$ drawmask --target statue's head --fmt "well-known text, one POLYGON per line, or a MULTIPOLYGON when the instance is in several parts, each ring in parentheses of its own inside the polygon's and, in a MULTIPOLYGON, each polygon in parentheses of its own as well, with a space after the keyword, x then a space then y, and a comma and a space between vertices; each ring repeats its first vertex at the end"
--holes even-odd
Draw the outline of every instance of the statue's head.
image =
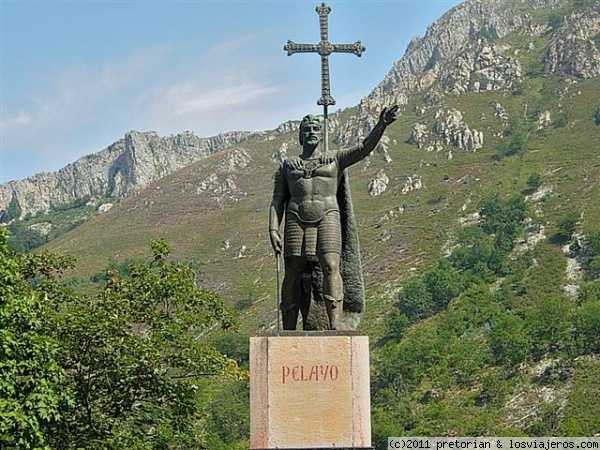
POLYGON ((304 146, 305 143, 316 146, 322 141, 323 137, 322 125, 320 119, 313 115, 306 115, 302 120, 300 124, 299 131, 299 139, 300 145, 304 146))

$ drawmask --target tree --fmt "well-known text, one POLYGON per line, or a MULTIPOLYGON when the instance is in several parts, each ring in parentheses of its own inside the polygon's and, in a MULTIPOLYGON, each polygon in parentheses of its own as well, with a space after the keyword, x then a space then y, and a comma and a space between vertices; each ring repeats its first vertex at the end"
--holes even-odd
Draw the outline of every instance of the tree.
POLYGON ((239 376, 237 365, 213 348, 208 335, 216 327, 231 328, 229 312, 218 295, 195 286, 195 271, 185 264, 168 261, 169 247, 163 240, 151 242, 152 258, 149 262, 131 263, 123 273, 110 269, 103 289, 95 296, 79 296, 60 282, 59 277, 73 263, 71 259, 47 252, 26 254, 12 253, 7 246, 8 232, 0 228, 0 447, 15 449, 111 449, 144 450, 202 448, 206 440, 207 428, 196 401, 199 379, 227 374, 239 376))
POLYGON ((108 449, 129 449, 197 448, 203 444, 204 435, 195 403, 196 383, 197 378, 223 374, 233 367, 232 362, 208 344, 207 332, 217 325, 227 328, 231 325, 228 312, 218 294, 195 287, 195 272, 187 265, 167 261, 169 247, 163 240, 151 242, 152 261, 148 263, 131 263, 125 276, 114 270, 109 271, 105 287, 96 297, 74 300, 61 318, 56 333, 62 344, 61 363, 70 375, 70 385, 75 397, 75 404, 66 412, 69 419, 53 436, 55 447, 65 449, 95 446, 108 449))
POLYGON ((61 410, 73 402, 67 383, 67 373, 59 363, 59 342, 49 334, 48 325, 52 320, 52 309, 46 293, 32 289, 22 272, 27 272, 28 260, 10 252, 8 245, 8 231, 4 228, 0 228, 0 448, 23 449, 50 449, 47 436, 51 429, 62 420, 61 410))
POLYGON ((497 363, 511 367, 516 367, 529 356, 532 343, 531 338, 527 332, 524 322, 520 317, 512 314, 507 313, 500 316, 495 322, 491 328, 487 336, 493 353, 497 363))
POLYGON ((435 311, 435 306, 431 294, 428 290, 422 278, 416 277, 408 280, 403 286, 398 298, 398 303, 400 311, 410 319, 413 320, 424 318, 432 315, 435 311))
POLYGON ((438 261, 437 265, 433 268, 427 271, 424 276, 424 282, 432 297, 432 300, 438 309, 445 307, 451 300, 462 292, 464 285, 461 275, 456 268, 451 265, 449 261, 443 259, 438 261))

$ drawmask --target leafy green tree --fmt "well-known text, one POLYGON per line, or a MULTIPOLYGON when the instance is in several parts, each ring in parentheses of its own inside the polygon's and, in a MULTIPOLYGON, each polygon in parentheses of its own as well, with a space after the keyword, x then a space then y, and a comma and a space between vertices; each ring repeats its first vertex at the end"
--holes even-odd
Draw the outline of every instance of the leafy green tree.
POLYGON ((398 298, 398 305, 401 312, 406 315, 409 319, 414 320, 424 318, 432 315, 435 311, 435 305, 432 296, 422 278, 420 277, 414 277, 405 282, 398 298))
POLYGON ((515 239, 522 231, 522 223, 525 218, 527 207, 523 195, 515 195, 503 200, 497 193, 493 196, 485 199, 480 203, 480 212, 482 220, 481 226, 486 233, 495 235, 495 249, 503 254, 508 253, 513 247, 515 239))
POLYGON ((480 263, 487 265, 493 250, 493 244, 491 240, 481 227, 477 226, 471 226, 460 229, 457 239, 457 243, 458 247, 453 251, 449 259, 454 266, 461 271, 472 269, 480 263))
POLYGON ((423 280, 427 288, 431 295, 433 302, 439 310, 444 307, 449 303, 451 299, 455 297, 461 293, 464 287, 463 279, 458 271, 450 262, 445 259, 441 259, 434 268, 427 271, 424 275, 423 280))
POLYGON ((195 287, 195 271, 186 265, 168 261, 169 247, 164 241, 152 241, 152 261, 129 264, 126 273, 109 270, 104 288, 94 297, 77 295, 58 279, 73 260, 46 252, 23 254, 9 250, 7 229, 0 229, 0 448, 53 450, 60 449, 142 450, 204 448, 207 437, 206 420, 196 402, 199 380, 223 374, 240 375, 237 364, 214 349, 207 336, 216 327, 231 327, 230 314, 217 294, 195 287))
POLYGON ((9 221, 11 220, 15 220, 20 218, 22 211, 21 207, 18 200, 15 195, 13 195, 7 207, 6 213, 7 213, 9 221))
POLYGON ((68 387, 66 371, 59 364, 59 342, 49 334, 49 325, 52 321, 52 309, 46 293, 32 289, 22 272, 27 272, 28 261, 11 252, 8 246, 8 231, 4 228, 0 228, 0 448, 21 449, 50 449, 49 443, 46 437, 52 428, 64 419, 60 412, 65 407, 73 404, 71 393, 68 387))
POLYGON ((495 322, 487 335, 487 338, 497 363, 503 365, 513 368, 518 366, 523 361, 530 356, 532 341, 526 328, 523 320, 518 316, 507 313, 500 316, 495 322))
POLYGON ((527 324, 528 331, 532 338, 535 352, 534 356, 539 357, 548 352, 554 353, 572 350, 573 338, 571 332, 574 308, 572 302, 566 298, 548 296, 542 299, 526 313, 525 320, 527 324))
POLYGON ((387 338, 397 340, 395 341, 400 341, 404 335, 410 324, 410 319, 402 312, 399 309, 395 308, 388 317, 387 326, 387 338))
POLYGON ((28 252, 43 245, 48 242, 48 237, 37 231, 32 229, 27 225, 19 220, 9 225, 10 235, 8 242, 11 249, 17 252, 28 252))
POLYGON ((249 412, 250 407, 249 402, 249 378, 245 378, 228 380, 221 384, 217 393, 210 406, 211 427, 213 432, 209 435, 207 447, 213 450, 240 450, 247 449, 247 439, 250 433, 249 412))
POLYGON ((231 326, 229 316, 221 298, 214 293, 196 288, 194 271, 186 265, 167 261, 169 248, 163 240, 151 242, 153 258, 149 264, 132 263, 126 277, 115 271, 110 271, 106 285, 96 298, 75 299, 61 317, 56 333, 62 344, 61 363, 70 374, 70 383, 76 402, 65 414, 69 419, 53 437, 56 448, 81 448, 130 449, 196 448, 203 445, 204 436, 195 402, 196 380, 201 377, 223 374, 229 370, 231 361, 211 347, 202 336, 215 326, 231 326))

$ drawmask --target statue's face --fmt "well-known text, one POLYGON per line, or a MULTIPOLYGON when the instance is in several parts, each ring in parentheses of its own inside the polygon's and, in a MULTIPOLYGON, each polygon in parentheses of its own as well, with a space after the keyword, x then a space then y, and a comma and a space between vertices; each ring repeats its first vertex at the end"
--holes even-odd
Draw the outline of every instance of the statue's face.
POLYGON ((322 128, 320 122, 316 121, 309 121, 303 125, 301 130, 302 140, 303 145, 307 145, 314 146, 318 145, 322 140, 323 135, 322 128))

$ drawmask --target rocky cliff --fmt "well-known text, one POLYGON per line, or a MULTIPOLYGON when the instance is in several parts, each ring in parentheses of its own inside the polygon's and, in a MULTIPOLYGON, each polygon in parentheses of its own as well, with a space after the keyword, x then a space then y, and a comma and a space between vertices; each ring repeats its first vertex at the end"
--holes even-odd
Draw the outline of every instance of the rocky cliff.
POLYGON ((460 111, 443 111, 443 98, 448 95, 459 95, 467 92, 514 91, 520 88, 523 76, 522 63, 535 48, 537 38, 550 35, 550 39, 544 50, 543 72, 547 74, 558 73, 573 80, 590 78, 600 74, 600 4, 594 1, 576 0, 467 0, 448 12, 428 28, 424 37, 413 37, 404 56, 397 62, 374 90, 359 103, 357 115, 338 128, 337 142, 345 145, 370 128, 376 119, 376 113, 384 106, 393 104, 406 105, 418 92, 427 93, 426 107, 417 113, 422 114, 429 108, 433 108, 437 119, 441 116, 447 117, 430 127, 415 122, 411 142, 423 149, 441 151, 444 144, 467 150, 476 150, 483 145, 484 136, 463 120, 460 111), (535 12, 541 9, 551 11, 551 20, 539 20, 535 12), (512 42, 508 37, 520 36, 527 44, 512 42))
POLYGON ((121 198, 135 194, 153 182, 190 164, 212 154, 221 149, 246 140, 257 134, 248 132, 230 132, 207 138, 201 138, 190 132, 186 132, 172 136, 161 137, 155 132, 130 131, 124 137, 100 152, 85 156, 54 173, 40 173, 24 179, 10 182, 0 185, 0 211, 7 211, 12 203, 12 214, 5 215, 5 219, 14 219, 14 210, 20 218, 33 213, 50 211, 52 207, 84 198, 101 198, 106 197, 121 198))

